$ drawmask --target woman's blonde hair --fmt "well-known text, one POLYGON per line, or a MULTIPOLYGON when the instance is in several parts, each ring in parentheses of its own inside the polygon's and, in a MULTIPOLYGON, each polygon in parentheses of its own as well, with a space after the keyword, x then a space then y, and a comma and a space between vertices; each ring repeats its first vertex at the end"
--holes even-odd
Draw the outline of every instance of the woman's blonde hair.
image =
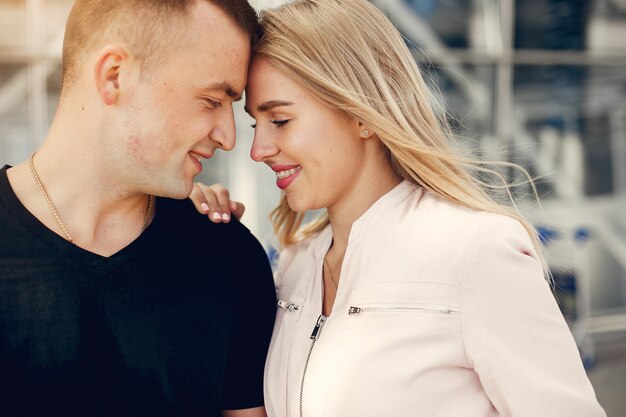
MULTIPOLYGON (((438 117, 434 109, 442 110, 429 91, 412 56, 401 35, 382 12, 365 0, 298 0, 275 9, 263 11, 260 16, 263 33, 254 53, 298 83, 324 103, 361 121, 374 132, 387 149, 391 163, 398 176, 419 185, 449 201, 473 209, 504 214, 519 220, 528 231, 540 256, 540 247, 535 231, 514 207, 496 202, 490 190, 505 189, 509 201, 513 201, 506 182, 498 172, 485 167, 485 162, 461 156, 451 145, 452 136, 443 117, 438 117), (501 181, 499 185, 484 181, 485 174, 498 177, 501 181)), ((326 213, 301 229, 304 214, 291 211, 284 194, 279 204, 271 213, 271 220, 281 245, 286 246, 321 230, 330 222, 326 213)), ((506 167, 514 164, 499 162, 506 167)))

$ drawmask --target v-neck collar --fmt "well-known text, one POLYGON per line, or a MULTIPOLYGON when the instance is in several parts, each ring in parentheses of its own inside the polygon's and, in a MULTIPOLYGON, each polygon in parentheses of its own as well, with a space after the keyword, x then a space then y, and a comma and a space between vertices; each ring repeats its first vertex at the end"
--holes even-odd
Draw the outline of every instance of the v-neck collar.
MULTIPOLYGON (((105 272, 112 273, 122 268, 145 251, 146 246, 152 245, 158 241, 156 230, 160 228, 160 218, 157 210, 153 220, 143 233, 122 249, 108 257, 94 253, 73 244, 47 227, 24 206, 13 190, 8 179, 7 171, 11 166, 5 165, 0 171, 0 202, 13 217, 35 238, 42 242, 52 250, 58 252, 59 256, 63 257, 70 261, 105 272)), ((155 210, 158 206, 159 197, 154 202, 155 210)))

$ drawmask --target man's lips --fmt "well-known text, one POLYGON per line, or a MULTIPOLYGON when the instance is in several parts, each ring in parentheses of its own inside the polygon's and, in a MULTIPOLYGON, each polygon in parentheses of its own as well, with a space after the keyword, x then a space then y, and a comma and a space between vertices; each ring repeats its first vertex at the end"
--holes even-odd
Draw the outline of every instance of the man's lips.
POLYGON ((210 159, 212 156, 212 154, 202 153, 194 151, 190 151, 189 154, 191 156, 201 162, 201 159, 210 159))
POLYGON ((193 151, 189 151, 188 154, 191 158, 198 171, 198 173, 202 171, 202 159, 209 159, 213 156, 210 154, 201 153, 193 151))

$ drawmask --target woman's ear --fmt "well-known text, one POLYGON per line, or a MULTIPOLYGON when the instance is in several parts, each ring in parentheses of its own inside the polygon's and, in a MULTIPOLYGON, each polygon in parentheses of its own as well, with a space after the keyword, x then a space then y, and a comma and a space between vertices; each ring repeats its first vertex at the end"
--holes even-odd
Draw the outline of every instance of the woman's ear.
POLYGON ((99 94, 103 102, 107 105, 112 105, 117 102, 120 92, 120 75, 125 66, 128 62, 128 54, 124 49, 118 46, 107 46, 99 52, 94 69, 95 82, 99 94))

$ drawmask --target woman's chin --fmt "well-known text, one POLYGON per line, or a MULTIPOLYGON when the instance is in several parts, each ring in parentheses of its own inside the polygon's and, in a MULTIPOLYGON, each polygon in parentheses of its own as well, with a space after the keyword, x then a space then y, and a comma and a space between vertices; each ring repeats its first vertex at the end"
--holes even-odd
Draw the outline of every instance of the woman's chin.
POLYGON ((287 200, 290 209, 294 212, 299 213, 303 213, 323 209, 327 208, 324 206, 316 205, 309 203, 311 202, 306 202, 301 199, 291 198, 290 199, 288 195, 287 200))
POLYGON ((309 210, 305 207, 301 205, 295 204, 290 203, 292 202, 288 202, 290 209, 294 212, 299 213, 303 213, 307 211, 309 210))

